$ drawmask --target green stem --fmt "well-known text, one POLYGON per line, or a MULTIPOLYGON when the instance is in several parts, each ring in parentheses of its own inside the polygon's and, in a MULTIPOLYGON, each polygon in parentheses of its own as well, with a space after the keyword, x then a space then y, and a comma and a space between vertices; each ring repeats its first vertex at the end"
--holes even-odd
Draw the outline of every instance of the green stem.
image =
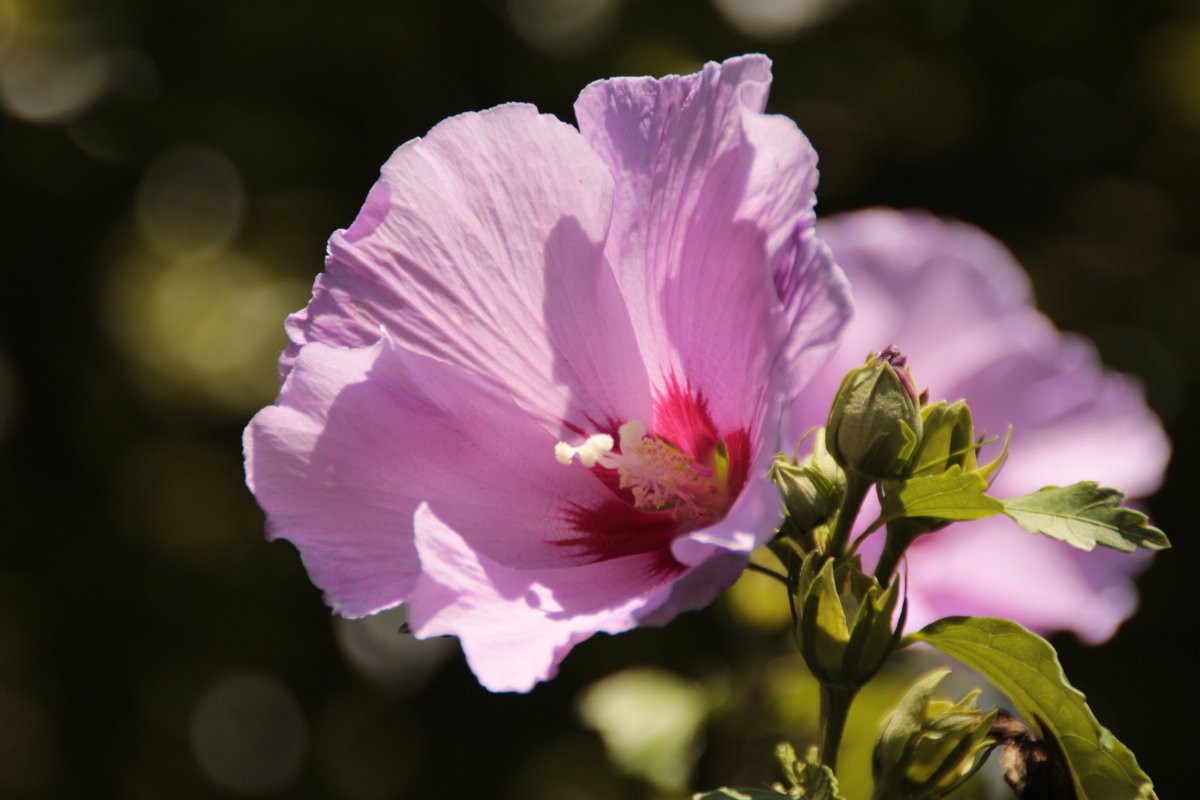
POLYGON ((782 583, 786 586, 790 586, 787 576, 772 569, 755 563, 752 561, 747 564, 747 570, 768 576, 782 583))
POLYGON ((822 742, 820 754, 822 763, 836 773, 838 754, 850 709, 858 689, 836 686, 829 684, 822 684, 820 694, 820 722, 822 742))
POLYGON ((837 557, 843 556, 846 548, 855 522, 867 493, 873 483, 848 472, 844 497, 834 531, 829 540, 828 552, 837 557))
POLYGON ((885 544, 880 556, 874 575, 880 584, 885 587, 889 584, 901 558, 908 547, 921 531, 910 524, 906 524, 906 520, 900 519, 888 524, 885 544))

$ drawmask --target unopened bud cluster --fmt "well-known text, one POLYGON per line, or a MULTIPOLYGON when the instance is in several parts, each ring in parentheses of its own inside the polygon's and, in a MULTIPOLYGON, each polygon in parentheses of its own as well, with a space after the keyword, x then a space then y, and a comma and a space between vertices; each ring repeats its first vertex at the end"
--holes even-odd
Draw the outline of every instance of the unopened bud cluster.
POLYGON ((780 454, 770 468, 769 475, 782 495, 787 518, 798 535, 807 537, 817 528, 830 522, 839 510, 845 494, 845 475, 826 449, 824 428, 814 433, 812 454, 798 463, 780 454))
POLYGON ((795 632, 799 648, 811 672, 821 683, 846 688, 861 686, 871 678, 891 653, 897 639, 891 621, 899 599, 898 584, 894 583, 885 590, 875 579, 863 573, 856 558, 838 563, 820 553, 811 553, 805 560, 798 578, 796 592, 797 627, 795 632))
POLYGON ((940 800, 961 786, 980 768, 997 742, 988 736, 997 711, 985 713, 976 707, 977 689, 956 702, 933 697, 933 691, 950 670, 939 669, 921 678, 910 688, 896 709, 883 723, 873 756, 875 785, 874 800, 940 800))

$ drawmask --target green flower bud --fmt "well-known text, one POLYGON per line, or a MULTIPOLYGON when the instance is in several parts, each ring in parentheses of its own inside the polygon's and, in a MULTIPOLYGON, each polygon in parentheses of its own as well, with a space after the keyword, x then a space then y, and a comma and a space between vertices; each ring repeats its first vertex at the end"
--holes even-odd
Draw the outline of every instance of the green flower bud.
POLYGON ((952 404, 941 401, 924 406, 921 410, 922 422, 921 439, 911 461, 913 475, 942 473, 951 466, 961 466, 964 472, 975 471, 977 464, 976 452, 979 446, 974 437, 972 413, 964 401, 959 400, 952 404))
POLYGON ((821 683, 844 687, 855 687, 866 683, 882 665, 893 649, 896 639, 891 620, 899 598, 897 582, 885 589, 875 579, 864 574, 856 557, 835 566, 835 560, 814 552, 805 559, 797 581, 797 628, 795 632, 799 648, 811 672, 821 683))
POLYGON ((830 454, 842 468, 870 481, 900 478, 906 476, 922 432, 922 420, 918 398, 903 356, 892 346, 880 354, 868 356, 866 363, 845 376, 835 397, 828 421, 827 442, 830 454))
POLYGON ((824 429, 818 429, 815 434, 812 453, 800 463, 790 462, 784 454, 778 454, 768 473, 782 495, 788 518, 795 527, 798 534, 806 535, 819 525, 826 523, 840 507, 845 489, 845 475, 829 455, 825 447, 824 429))
POLYGON ((950 670, 941 668, 922 677, 908 690, 898 706, 884 722, 874 749, 873 768, 875 783, 874 800, 940 800, 963 784, 979 769, 998 742, 988 737, 997 711, 984 713, 975 706, 979 690, 971 692, 955 703, 933 697, 933 691, 950 670))

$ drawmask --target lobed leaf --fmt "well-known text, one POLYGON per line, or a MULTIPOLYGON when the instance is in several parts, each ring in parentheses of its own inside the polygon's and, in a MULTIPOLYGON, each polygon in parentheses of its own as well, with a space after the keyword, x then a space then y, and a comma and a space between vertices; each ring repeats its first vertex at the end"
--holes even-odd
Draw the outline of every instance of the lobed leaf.
POLYGON ((1146 514, 1119 505, 1124 496, 1120 491, 1100 486, 1093 482, 1081 482, 1064 487, 1049 486, 1031 494, 1002 501, 1004 513, 1027 531, 1048 536, 1089 552, 1099 545, 1129 553, 1139 547, 1151 550, 1160 550, 1171 546, 1163 531, 1149 524, 1146 514))

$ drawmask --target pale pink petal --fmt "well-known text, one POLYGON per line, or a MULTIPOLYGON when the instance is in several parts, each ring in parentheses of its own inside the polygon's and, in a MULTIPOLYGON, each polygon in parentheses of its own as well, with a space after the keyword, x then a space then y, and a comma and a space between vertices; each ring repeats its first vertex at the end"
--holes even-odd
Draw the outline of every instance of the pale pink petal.
POLYGON ((349 617, 370 613, 401 602, 412 588, 418 566, 412 542, 412 515, 419 502, 428 501, 471 540, 472 546, 511 567, 529 568, 581 564, 655 546, 655 516, 632 512, 619 520, 638 518, 644 536, 605 542, 610 551, 598 555, 596 537, 605 532, 603 515, 590 526, 579 526, 573 513, 580 509, 603 509, 616 501, 608 487, 579 465, 565 466, 554 460, 554 437, 503 393, 465 370, 406 350, 386 338, 371 348, 345 349, 314 343, 303 348, 276 405, 260 411, 245 432, 248 482, 268 516, 269 535, 290 539, 300 550, 314 582, 326 591, 335 608, 349 617))
POLYGON ((469 666, 484 686, 494 691, 528 691, 538 682, 553 677, 561 660, 574 644, 598 632, 618 633, 636 626, 642 613, 662 603, 670 592, 671 580, 683 574, 683 568, 663 563, 661 554, 644 554, 572 569, 514 571, 486 557, 431 511, 425 504, 415 514, 416 545, 422 561, 421 579, 409 605, 409 620, 417 637, 451 634, 460 638, 469 666))
POLYGON ((268 538, 287 538, 298 546, 312 582, 325 591, 327 602, 343 615, 357 618, 401 603, 415 585, 418 565, 411 538, 405 531, 413 509, 399 487, 406 476, 379 469, 381 459, 376 433, 389 433, 389 416, 375 420, 366 415, 355 424, 329 427, 345 417, 335 416, 334 405, 348 387, 369 385, 368 378, 380 347, 338 351, 317 344, 306 349, 275 404, 260 411, 246 428, 243 438, 247 484, 266 514, 268 538), (352 435, 343 439, 339 426, 352 435))
POLYGON ((791 121, 762 114, 770 81, 770 61, 760 55, 707 64, 701 73, 682 77, 613 79, 592 84, 581 93, 575 108, 582 134, 611 169, 616 179, 613 219, 606 250, 628 304, 650 378, 660 388, 676 374, 705 394, 718 429, 746 428, 774 412, 774 395, 784 390, 791 373, 776 369, 774 355, 785 345, 797 351, 827 349, 845 317, 846 291, 831 261, 816 257, 816 248, 799 240, 811 236, 815 157, 808 142, 791 121), (806 285, 808 304, 793 301, 792 287, 806 285), (806 306, 806 328, 796 322, 800 307, 806 306), (803 281, 789 279, 795 271, 813 273, 803 281), (792 331, 807 338, 791 344, 792 331))
POLYGON ((1088 643, 1105 642, 1137 607, 1137 594, 1129 576, 1143 569, 1150 557, 1146 554, 1126 554, 1100 548, 1087 554, 1052 540, 1024 532, 1013 525, 987 521, 958 526, 920 539, 907 554, 909 612, 906 627, 912 631, 947 615, 992 616, 1010 618, 1038 631, 1071 630, 1088 643))
MULTIPOLYGON (((1151 494, 1160 484, 1170 445, 1134 380, 1105 369, 1091 344, 1076 336, 1061 334, 1033 306, 1027 277, 1004 247, 978 229, 922 213, 877 209, 842 215, 821 222, 821 231, 854 286, 857 311, 841 349, 788 414, 789 436, 798 437, 808 426, 822 425, 842 374, 862 361, 867 352, 894 343, 907 355, 919 387, 929 387, 932 398, 967 399, 979 429, 1000 436, 1010 422, 1014 427, 1010 459, 992 488, 998 496, 1016 496, 1047 485, 1093 479, 1123 489, 1135 497, 1151 494)), ((920 539, 909 557, 910 627, 945 615, 981 613, 1010 617, 1041 631, 1070 629, 1091 642, 1106 639, 1137 604, 1132 579, 1148 559, 1109 552, 1079 553, 1058 542, 1027 534, 1002 516, 952 527, 920 539)), ((881 544, 876 536, 862 549, 872 559, 881 544)))
POLYGON ((549 428, 559 434, 563 423, 594 430, 609 419, 648 418, 650 396, 627 311, 602 250, 612 205, 612 176, 574 128, 529 106, 513 104, 447 119, 422 138, 407 142, 392 155, 354 225, 331 238, 325 273, 317 280, 311 304, 288 321, 293 344, 282 360, 284 370, 303 344, 314 341, 353 347, 373 343, 381 326, 406 347, 495 379, 549 428))

